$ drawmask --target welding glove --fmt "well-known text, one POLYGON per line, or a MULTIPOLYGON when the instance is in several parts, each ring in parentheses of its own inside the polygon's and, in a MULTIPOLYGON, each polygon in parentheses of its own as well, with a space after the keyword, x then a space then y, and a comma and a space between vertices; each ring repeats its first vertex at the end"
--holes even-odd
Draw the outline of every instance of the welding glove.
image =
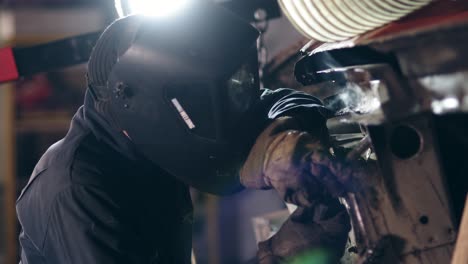
POLYGON ((328 132, 324 119, 317 119, 312 128, 305 131, 300 119, 293 117, 280 117, 268 126, 258 137, 248 156, 240 172, 241 183, 247 188, 264 189, 274 188, 286 202, 305 207, 310 207, 324 198, 331 196, 336 197, 344 195, 347 190, 346 186, 352 175, 351 167, 330 155, 328 141, 328 132))
POLYGON ((288 263, 294 258, 300 258, 299 263, 337 263, 343 253, 350 229, 350 222, 346 211, 343 205, 339 204, 338 200, 334 199, 326 204, 318 204, 312 207, 299 207, 282 226, 276 234, 267 240, 259 243, 259 249, 257 255, 257 263, 262 264, 267 264, 288 263))
POLYGON ((264 264, 280 263, 296 255, 312 250, 316 252, 324 251, 328 256, 330 261, 318 263, 335 263, 343 253, 350 226, 349 217, 344 207, 338 201, 335 197, 344 195, 347 190, 346 186, 351 176, 352 170, 346 163, 340 162, 329 153, 329 136, 325 118, 318 115, 308 115, 304 120, 304 116, 297 115, 293 117, 287 116, 278 118, 274 121, 260 134, 251 150, 247 159, 240 171, 241 183, 248 188, 265 189, 274 188, 285 201, 300 206, 296 210, 273 237, 263 242, 259 243, 258 262, 264 264))

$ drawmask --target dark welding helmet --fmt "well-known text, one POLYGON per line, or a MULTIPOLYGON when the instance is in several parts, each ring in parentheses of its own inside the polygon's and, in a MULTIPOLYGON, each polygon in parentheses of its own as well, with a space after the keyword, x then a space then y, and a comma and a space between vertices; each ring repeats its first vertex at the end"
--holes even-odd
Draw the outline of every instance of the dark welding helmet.
POLYGON ((232 191, 238 183, 236 171, 238 162, 243 159, 236 135, 240 124, 259 95, 256 43, 258 32, 248 23, 240 19, 230 12, 214 4, 202 3, 193 3, 182 12, 163 17, 129 16, 119 20, 109 27, 98 42, 89 64, 90 91, 106 105, 109 117, 118 129, 126 132, 138 151, 151 161, 188 184, 204 191, 218 193, 232 191), (93 80, 101 78, 100 74, 107 71, 106 82, 93 82, 93 80), (114 48, 110 53, 101 47, 105 41, 114 48))

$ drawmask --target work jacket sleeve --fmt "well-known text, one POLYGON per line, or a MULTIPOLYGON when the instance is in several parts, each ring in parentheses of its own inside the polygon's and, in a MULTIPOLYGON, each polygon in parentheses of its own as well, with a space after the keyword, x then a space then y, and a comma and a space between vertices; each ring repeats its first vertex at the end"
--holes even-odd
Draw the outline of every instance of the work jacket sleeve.
MULTIPOLYGON (((280 117, 288 116, 294 118, 303 131, 311 132, 314 134, 323 134, 322 140, 328 141, 326 134, 328 133, 326 126, 326 120, 329 118, 334 116, 334 112, 333 112, 324 106, 321 100, 314 96, 303 92, 285 88, 284 88, 273 91, 271 90, 265 90, 260 98, 266 101, 273 100, 273 103, 269 103, 270 107, 268 109, 268 118, 272 121, 280 117)), ((321 142, 325 144, 329 142, 321 142)))
POLYGON ((59 193, 57 197, 49 219, 46 235, 44 239, 44 254, 47 258, 47 263, 57 264, 61 263, 74 264, 99 264, 103 263, 116 264, 149 263, 150 256, 142 252, 144 247, 122 213, 122 208, 109 195, 102 191, 89 186, 74 185, 59 193))
POLYGON ((311 113, 318 112, 325 117, 329 116, 332 113, 322 105, 324 104, 316 97, 307 93, 287 88, 282 88, 274 90, 264 89, 260 97, 260 101, 265 105, 268 105, 268 118, 273 119, 287 114, 296 113, 311 113))
POLYGON ((242 147, 245 154, 249 153, 257 138, 272 122, 279 117, 286 116, 291 116, 297 119, 303 126, 304 131, 314 130, 318 127, 323 127, 327 118, 331 117, 333 113, 325 107, 318 98, 303 92, 287 88, 281 88, 276 90, 262 89, 257 101, 243 120, 242 124, 237 127, 236 133, 238 141, 237 145, 242 147))

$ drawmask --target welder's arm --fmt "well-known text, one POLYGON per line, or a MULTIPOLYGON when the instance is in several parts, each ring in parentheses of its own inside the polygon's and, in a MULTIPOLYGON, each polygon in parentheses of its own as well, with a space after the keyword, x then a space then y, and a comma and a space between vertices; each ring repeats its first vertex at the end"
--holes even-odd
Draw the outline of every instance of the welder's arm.
POLYGON ((261 189, 274 188, 285 201, 298 205, 297 209, 274 236, 266 241, 259 243, 258 258, 258 264, 272 264, 281 263, 289 258, 300 255, 304 258, 310 258, 302 263, 337 263, 343 253, 350 228, 349 218, 345 209, 335 198, 345 192, 345 184, 351 174, 348 168, 332 158, 327 152, 326 143, 327 131, 323 120, 315 119, 315 130, 303 131, 300 120, 292 117, 281 117, 276 120, 258 137, 240 174, 242 184, 247 187, 261 189))
MULTIPOLYGON (((329 154, 328 131, 326 124, 326 110, 316 98, 306 94, 285 90, 284 95, 277 99, 270 110, 269 117, 275 120, 259 134, 240 173, 241 182, 246 188, 265 189, 275 188, 285 201, 300 206, 274 236, 266 241, 259 243, 258 260, 260 264, 268 264, 279 263, 298 254, 309 254, 303 257, 319 258, 317 263, 335 263, 343 253, 350 228, 349 218, 345 209, 338 201, 336 197, 345 193, 347 183, 351 175, 349 167, 329 154)), ((314 262, 307 260, 303 263, 314 262)))
POLYGON ((352 173, 351 167, 329 154, 329 136, 326 124, 326 119, 320 111, 322 107, 318 105, 311 107, 297 104, 296 110, 286 112, 287 115, 278 117, 258 136, 240 172, 241 184, 247 188, 266 189, 272 188, 276 189, 285 201, 301 206, 311 206, 322 198, 329 196, 337 197, 344 194, 352 173))
POLYGON ((44 242, 44 252, 47 257, 47 263, 57 264, 61 263, 74 264, 95 264, 108 263, 115 264, 150 263, 148 255, 142 252, 145 247, 122 215, 122 208, 106 194, 100 190, 82 186, 73 186, 63 191, 59 194, 49 219, 48 228, 44 242))

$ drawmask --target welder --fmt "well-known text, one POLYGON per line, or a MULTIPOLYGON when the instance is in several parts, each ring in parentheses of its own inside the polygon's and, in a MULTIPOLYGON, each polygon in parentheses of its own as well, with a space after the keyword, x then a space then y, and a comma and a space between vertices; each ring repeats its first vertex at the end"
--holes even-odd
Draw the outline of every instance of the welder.
POLYGON ((36 166, 17 203, 17 211, 22 230, 20 237, 22 264, 55 263, 190 263, 192 208, 189 187, 216 194, 230 194, 246 188, 276 189, 284 200, 299 206, 275 236, 259 244, 258 263, 279 263, 309 250, 320 249, 329 253, 332 262, 336 262, 343 252, 350 226, 346 210, 336 199, 345 189, 344 184, 352 173, 328 153, 328 133, 325 120, 331 114, 315 97, 289 89, 259 90, 256 47, 257 31, 250 25, 223 8, 207 3, 193 3, 189 13, 162 18, 133 15, 117 20, 108 27, 97 42, 88 64, 88 88, 83 105, 74 116, 66 136, 48 149, 36 166))

